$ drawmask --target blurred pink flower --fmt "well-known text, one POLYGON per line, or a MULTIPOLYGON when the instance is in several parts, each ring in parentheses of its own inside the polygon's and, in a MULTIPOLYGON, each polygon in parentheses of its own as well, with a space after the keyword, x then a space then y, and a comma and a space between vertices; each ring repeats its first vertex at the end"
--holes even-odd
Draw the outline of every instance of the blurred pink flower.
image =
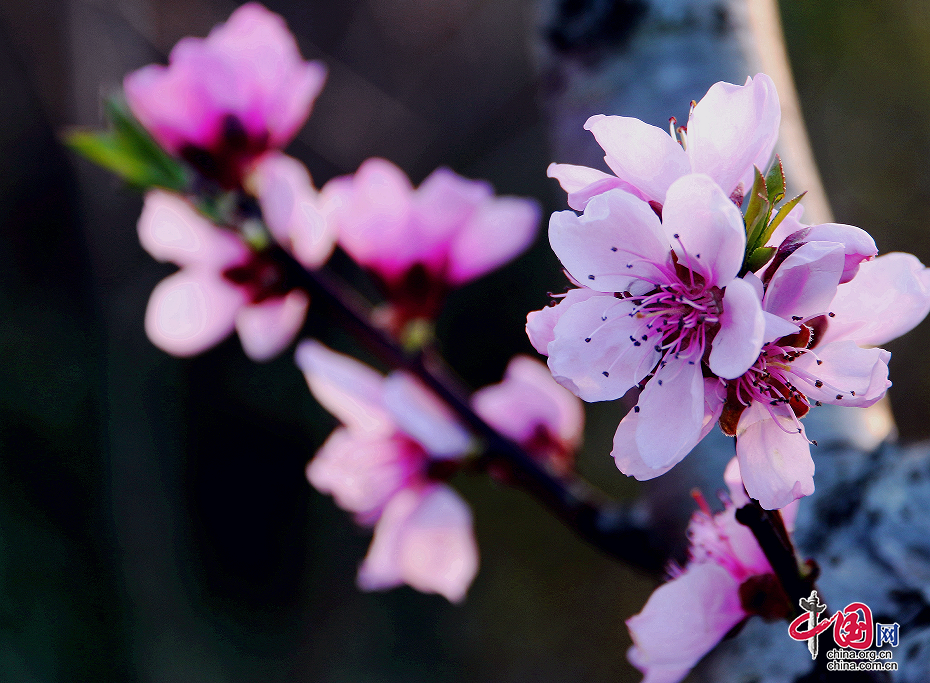
POLYGON ((364 364, 311 340, 300 343, 295 358, 317 400, 342 423, 322 446, 307 468, 308 479, 320 492, 332 494, 339 506, 355 514, 359 524, 375 524, 374 538, 367 557, 359 569, 358 582, 362 590, 385 590, 405 583, 421 591, 439 593, 454 603, 463 599, 478 569, 478 554, 468 505, 449 487, 431 476, 431 472, 455 468, 454 463, 471 448, 471 438, 443 403, 411 376, 399 371, 386 377, 364 364))
POLYGON ((131 111, 163 147, 188 161, 204 174, 226 187, 237 187, 248 164, 266 150, 284 147, 304 123, 325 79, 327 69, 320 63, 303 61, 293 36, 280 16, 254 2, 239 7, 225 23, 214 28, 206 39, 187 37, 179 41, 171 51, 168 66, 150 65, 125 76, 124 89, 131 111))
POLYGON ((147 193, 138 228, 141 245, 157 260, 173 262, 181 267, 179 271, 161 281, 152 292, 146 312, 145 329, 151 341, 162 350, 177 356, 193 356, 213 346, 237 329, 245 353, 254 360, 267 360, 283 350, 295 336, 303 322, 308 304, 307 294, 297 289, 289 290, 278 275, 275 264, 254 253, 233 232, 216 227, 180 196, 158 190, 147 193))
POLYGON ((592 197, 581 217, 570 211, 554 213, 550 222, 550 243, 571 278, 587 288, 569 291, 557 306, 528 315, 527 331, 536 349, 549 356, 548 365, 555 379, 586 402, 618 399, 634 386, 645 383, 637 405, 621 422, 615 435, 613 456, 622 472, 643 480, 660 475, 682 459, 713 426, 724 403, 713 380, 704 380, 704 362, 717 377, 738 378, 757 360, 762 344, 765 324, 759 296, 752 285, 736 277, 743 260, 746 238, 742 217, 734 204, 709 176, 694 174, 677 179, 668 190, 661 221, 646 202, 619 188, 592 197))
MULTIPOLYGON (((646 675, 642 683, 676 683, 733 628, 754 613, 769 619, 785 617, 791 613, 791 605, 769 563, 750 530, 736 521, 735 510, 749 501, 739 482, 738 467, 734 459, 727 469, 732 501, 726 501, 724 511, 714 515, 701 497, 701 511, 695 513, 689 526, 690 560, 684 569, 672 568, 670 580, 655 590, 640 613, 626 620, 634 644, 628 652, 628 660, 646 675)), ((786 527, 790 528, 794 513, 787 514, 786 527)))
POLYGON ((403 319, 434 316, 449 289, 466 283, 511 260, 528 247, 535 237, 539 219, 539 210, 534 201, 512 197, 495 197, 491 186, 484 182, 465 179, 445 168, 435 170, 416 190, 402 171, 388 161, 374 158, 364 162, 353 176, 339 177, 327 183, 322 192, 338 233, 338 242, 352 258, 379 277, 389 299, 403 319))
POLYGON ((564 472, 572 465, 575 451, 580 444, 584 425, 584 412, 580 400, 554 381, 548 368, 538 361, 525 356, 516 356, 510 361, 503 382, 482 388, 472 395, 472 404, 476 413, 499 432, 519 444, 531 455, 553 466, 556 471, 564 472))
POLYGON ((702 173, 710 176, 727 196, 741 201, 743 194, 752 187, 754 166, 767 169, 777 139, 780 120, 780 105, 774 83, 766 74, 758 74, 755 79, 749 78, 742 87, 718 81, 692 109, 686 129, 680 129, 680 142, 667 131, 631 117, 596 115, 588 119, 584 127, 591 131, 606 154, 605 161, 615 175, 585 167, 566 164, 550 164, 548 174, 557 179, 569 196, 569 205, 576 210, 583 210, 592 197, 614 188, 624 189, 659 208, 666 203, 666 192, 678 178, 691 173, 702 173))
POLYGON ((891 354, 880 348, 862 348, 889 341, 917 325, 930 309, 930 272, 912 255, 896 253, 869 260, 875 253, 870 237, 855 227, 830 224, 803 228, 787 236, 775 258, 763 274, 764 282, 750 274, 745 278, 757 288, 766 317, 766 342, 757 361, 743 376, 726 381, 726 402, 719 422, 724 432, 737 437, 737 453, 747 492, 766 509, 779 508, 814 491, 814 465, 801 419, 813 405, 825 403, 851 407, 867 407, 882 398, 890 384, 887 365, 891 354))

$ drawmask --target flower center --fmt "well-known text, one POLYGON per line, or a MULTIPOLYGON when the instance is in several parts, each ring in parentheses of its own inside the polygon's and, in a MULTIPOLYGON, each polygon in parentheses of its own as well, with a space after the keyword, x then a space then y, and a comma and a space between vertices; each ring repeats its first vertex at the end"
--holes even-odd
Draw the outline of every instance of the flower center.
POLYGON ((707 289, 699 276, 679 266, 680 270, 686 271, 688 275, 677 282, 659 285, 644 295, 616 294, 618 298, 627 300, 634 304, 634 309, 628 314, 641 322, 636 337, 631 336, 631 340, 636 347, 644 343, 652 344, 657 352, 687 357, 700 356, 718 329, 721 310, 722 292, 717 286, 707 289))

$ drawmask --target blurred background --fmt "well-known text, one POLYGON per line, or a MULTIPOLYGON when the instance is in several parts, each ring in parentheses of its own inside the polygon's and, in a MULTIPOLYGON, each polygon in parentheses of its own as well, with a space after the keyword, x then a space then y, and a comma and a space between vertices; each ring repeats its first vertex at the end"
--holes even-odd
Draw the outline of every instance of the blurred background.
MULTIPOLYGON (((315 403, 288 354, 263 366, 246 361, 235 337, 196 360, 173 359, 149 345, 141 326, 152 286, 172 270, 144 254, 134 232, 142 198, 62 147, 57 138, 68 125, 100 126, 100 98, 118 89, 124 73, 165 57, 180 36, 205 34, 237 5, 210 0, 0 0, 0 160, 0 541, 0 679, 13 683, 67 681, 229 682, 638 681, 624 656, 629 641, 623 621, 640 609, 653 585, 646 576, 617 565, 582 543, 525 495, 479 478, 460 477, 453 483, 473 505, 483 566, 465 604, 457 606, 406 588, 366 595, 354 588, 355 571, 368 546, 368 534, 304 481, 304 465, 335 424, 315 403)), ((548 212, 565 209, 564 195, 544 172, 552 156, 546 103, 565 86, 539 55, 555 55, 581 74, 627 46, 628 34, 649 10, 639 1, 557 0, 543 8, 528 0, 284 0, 266 4, 286 18, 306 57, 325 60, 331 73, 310 120, 288 151, 307 163, 318 185, 376 155, 395 161, 418 183, 438 165, 491 181, 499 193, 534 196, 548 212)), ((782 19, 805 119, 836 219, 869 230, 882 251, 905 250, 930 264, 930 7, 920 0, 825 0, 783 3, 782 19)), ((438 326, 441 345, 456 370, 474 387, 498 381, 511 354, 532 352, 523 332, 524 316, 566 285, 542 232, 527 256, 454 294, 438 326)), ((925 325, 891 345, 892 401, 902 441, 930 437, 929 325, 925 325)), ((620 408, 600 404, 591 408, 581 470, 617 496, 636 493, 607 456, 620 408)), ((354 348, 339 332, 312 318, 306 331, 345 351, 354 348)), ((687 99, 671 113, 686 121, 687 99)))

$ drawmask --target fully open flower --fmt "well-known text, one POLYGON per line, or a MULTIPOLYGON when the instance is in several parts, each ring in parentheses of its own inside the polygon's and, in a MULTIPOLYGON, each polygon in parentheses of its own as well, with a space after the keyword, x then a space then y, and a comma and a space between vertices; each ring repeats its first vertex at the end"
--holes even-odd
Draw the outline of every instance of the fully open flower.
POLYGON ((316 399, 344 425, 335 430, 307 467, 308 480, 320 491, 330 494, 362 524, 375 524, 374 540, 358 574, 359 586, 366 590, 388 589, 405 583, 421 591, 438 593, 455 602, 462 600, 478 569, 478 553, 468 506, 455 492, 431 472, 446 469, 470 448, 470 438, 446 407, 414 378, 399 371, 385 377, 370 367, 312 341, 304 341, 298 347, 296 358, 316 399))
MULTIPOLYGON (((891 354, 880 348, 862 347, 886 342, 915 327, 930 311, 930 271, 909 254, 890 254, 871 261, 862 261, 874 254, 867 235, 849 226, 828 225, 805 228, 787 237, 771 265, 764 271, 763 307, 768 318, 767 340, 757 361, 743 376, 725 381, 727 398, 720 422, 724 432, 737 437, 737 450, 746 490, 767 509, 782 507, 797 498, 814 492, 814 465, 801 419, 812 407, 823 403, 864 408, 879 400, 890 385, 887 365, 891 354)), ((763 281, 747 275, 747 281, 754 281, 761 296, 763 281)))
POLYGON ((383 159, 370 159, 362 164, 355 175, 335 178, 322 191, 337 229, 339 243, 353 259, 377 276, 401 318, 434 317, 449 288, 464 284, 511 260, 529 246, 536 234, 540 212, 534 201, 512 197, 495 197, 491 186, 484 182, 465 179, 446 169, 437 169, 416 190, 400 169, 383 159))
POLYGON ((780 120, 780 106, 773 82, 766 74, 758 74, 755 79, 749 78, 742 87, 718 81, 691 110, 687 127, 677 131, 677 140, 672 120, 673 134, 631 117, 596 115, 587 120, 585 128, 591 131, 605 152, 605 161, 615 175, 585 167, 562 164, 550 164, 549 175, 557 179, 569 195, 569 206, 582 211, 590 198, 613 188, 622 188, 658 206, 665 205, 667 191, 678 178, 691 173, 708 174, 726 194, 739 200, 752 187, 754 167, 767 168, 776 142, 780 120))
POLYGON ((529 315, 527 330, 537 350, 549 356, 549 365, 555 380, 586 401, 614 400, 641 383, 645 384, 636 407, 622 420, 615 437, 613 454, 621 471, 644 480, 659 475, 681 460, 712 426, 724 405, 711 380, 704 380, 704 364, 718 377, 739 378, 756 360, 762 345, 765 324, 758 294, 752 285, 736 277, 742 264, 746 239, 742 218, 736 206, 709 177, 697 174, 677 179, 668 190, 661 222, 649 204, 623 190, 611 190, 593 197, 580 217, 569 211, 554 214, 550 223, 550 243, 571 277, 588 287, 570 291, 557 306, 529 315))
POLYGON ((253 252, 233 232, 216 227, 180 196, 158 190, 148 192, 138 226, 140 242, 151 255, 161 261, 170 261, 182 267, 179 271, 161 281, 152 292, 146 312, 145 329, 151 341, 162 350, 177 356, 194 356, 218 343, 236 329, 246 354, 254 360, 267 360, 282 351, 297 333, 305 317, 309 299, 302 290, 288 288, 272 262, 253 252))
POLYGON ((124 90, 132 112, 161 145, 225 187, 237 186, 249 163, 266 150, 285 146, 305 121, 325 79, 326 69, 319 62, 303 62, 295 41, 281 17, 253 2, 236 9, 225 24, 215 27, 206 39, 187 37, 178 42, 171 52, 168 66, 150 65, 128 75, 124 82, 124 90))
MULTIPOLYGON (((725 501, 725 511, 714 515, 700 497, 701 510, 694 515, 689 526, 690 560, 684 569, 672 568, 672 578, 653 592, 642 611, 626 621, 634 644, 627 653, 629 661, 645 674, 644 683, 676 683, 735 626, 754 613, 769 619, 789 616, 792 607, 761 548, 750 530, 736 521, 735 510, 748 501, 739 481, 738 467, 734 459, 727 469, 727 482, 730 487, 732 501, 725 501)), ((790 530, 793 510, 784 521, 790 530)))

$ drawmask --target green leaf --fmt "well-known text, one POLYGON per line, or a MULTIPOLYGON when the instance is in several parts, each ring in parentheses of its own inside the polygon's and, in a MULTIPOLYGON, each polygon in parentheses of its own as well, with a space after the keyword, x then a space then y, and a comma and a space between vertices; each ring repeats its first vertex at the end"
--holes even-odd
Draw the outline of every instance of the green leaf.
POLYGON ((806 195, 806 191, 796 197, 790 200, 781 206, 774 217, 766 228, 761 237, 759 244, 764 245, 768 240, 778 226, 790 212, 802 199, 806 195))
POLYGON ((773 256, 777 250, 775 247, 759 247, 753 251, 746 260, 743 272, 753 272, 758 270, 764 266, 773 256))
POLYGON ((166 153, 133 116, 124 102, 117 98, 110 98, 105 104, 105 111, 110 123, 110 129, 106 131, 73 130, 65 133, 64 142, 78 153, 92 161, 114 172, 130 184, 143 189, 154 186, 181 192, 188 188, 191 176, 183 164, 166 153))
POLYGON ((773 207, 785 197, 786 186, 782 163, 780 157, 776 155, 775 160, 765 179, 767 188, 769 204, 773 207))
POLYGON ((759 224, 761 216, 763 221, 767 218, 768 204, 766 182, 758 167, 754 167, 755 177, 753 185, 749 195, 750 199, 746 207, 746 211, 744 217, 747 233, 747 254, 756 245, 754 232, 759 224))

